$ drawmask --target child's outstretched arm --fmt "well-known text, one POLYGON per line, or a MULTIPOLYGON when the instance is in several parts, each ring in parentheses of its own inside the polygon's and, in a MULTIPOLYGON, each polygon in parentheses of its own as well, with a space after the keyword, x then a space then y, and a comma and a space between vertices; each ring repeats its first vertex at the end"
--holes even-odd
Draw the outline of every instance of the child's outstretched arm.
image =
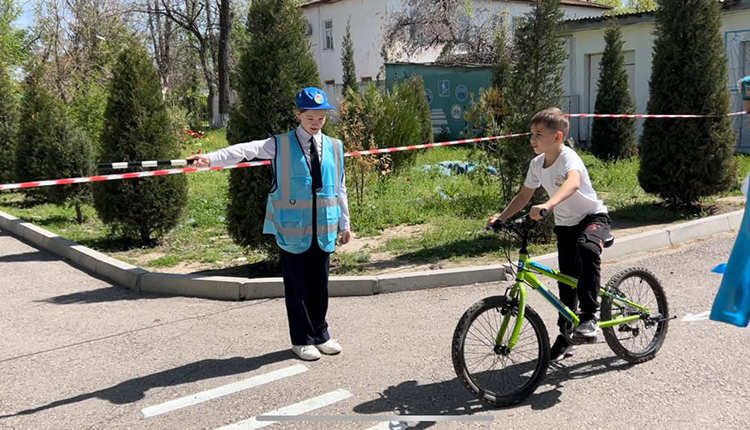
POLYGON ((196 167, 202 167, 227 166, 238 163, 245 159, 249 160, 256 159, 273 159, 275 155, 275 138, 272 137, 264 140, 258 140, 244 143, 236 144, 208 154, 195 154, 187 158, 188 161, 193 160, 192 166, 196 167))
POLYGON ((567 178, 557 192, 546 202, 544 204, 532 206, 530 213, 530 218, 537 220, 542 220, 541 211, 544 210, 550 212, 560 203, 571 196, 580 188, 581 178, 581 173, 577 170, 570 170, 567 174, 567 178))
POLYGON ((488 221, 487 225, 488 229, 497 219, 501 219, 504 222, 521 210, 528 204, 536 190, 525 186, 522 186, 521 190, 514 198, 505 210, 499 215, 492 216, 488 221))

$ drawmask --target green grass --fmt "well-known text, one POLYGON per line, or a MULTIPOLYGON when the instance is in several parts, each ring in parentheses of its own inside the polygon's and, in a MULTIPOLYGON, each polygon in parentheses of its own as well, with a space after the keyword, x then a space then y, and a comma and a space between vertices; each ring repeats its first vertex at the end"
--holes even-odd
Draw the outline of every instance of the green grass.
POLYGON ((737 181, 734 187, 725 194, 735 196, 742 196, 741 186, 750 171, 750 156, 744 155, 738 155, 734 157, 737 161, 737 181))
POLYGON ((150 267, 170 267, 175 266, 182 262, 182 261, 178 256, 174 255, 169 255, 151 260, 148 265, 150 267))
POLYGON ((370 262, 370 254, 362 252, 350 253, 345 252, 343 253, 337 253, 333 254, 331 264, 331 271, 336 274, 360 275, 365 273, 364 265, 370 262))
MULTIPOLYGON (((144 248, 110 236, 108 228, 97 219, 95 209, 89 205, 84 207, 86 223, 79 225, 74 222, 75 214, 74 208, 49 204, 26 206, 21 193, 0 194, 0 207, 7 212, 34 223, 55 233, 94 249, 111 254, 124 261, 134 264, 157 268, 171 267, 184 263, 196 263, 207 264, 214 268, 224 267, 219 262, 228 263, 243 257, 250 263, 264 260, 265 255, 242 249, 227 236, 225 210, 228 203, 228 171, 188 174, 189 198, 180 224, 153 248, 144 248), (166 254, 156 259, 148 258, 153 253, 166 254)), ((183 143, 182 157, 189 156, 193 150, 200 149, 207 152, 227 146, 223 130, 209 131, 203 139, 191 139, 183 143)))
MULTIPOLYGON (((357 205, 352 181, 348 181, 352 227, 357 236, 378 236, 384 229, 400 225, 426 225, 419 232, 407 237, 391 238, 375 249, 350 253, 342 252, 334 254, 332 268, 333 274, 362 274, 375 267, 371 253, 390 253, 397 262, 412 264, 478 259, 499 260, 503 258, 503 244, 496 236, 482 231, 488 216, 501 210, 502 197, 498 180, 481 169, 466 175, 441 176, 437 170, 425 170, 422 166, 449 160, 468 160, 471 149, 464 147, 449 147, 419 151, 415 165, 398 174, 379 176, 374 172, 368 181, 362 206, 357 205)), ((225 213, 228 202, 228 171, 207 173, 193 173, 188 175, 190 197, 180 224, 153 247, 143 248, 110 236, 109 229, 97 219, 95 210, 90 206, 83 207, 87 222, 80 225, 75 223, 75 210, 70 207, 45 204, 35 205, 27 203, 21 193, 0 193, 0 206, 3 210, 79 243, 107 253, 129 263, 155 269, 163 269, 186 264, 194 264, 206 269, 222 269, 245 261, 249 264, 265 261, 267 255, 238 247, 227 235, 225 213)), ((722 195, 706 200, 705 211, 684 211, 664 206, 659 199, 644 192, 637 182, 638 160, 603 162, 586 153, 581 153, 594 185, 615 219, 644 224, 687 220, 710 213, 717 197, 740 195, 740 185, 750 170, 750 157, 738 155, 738 180, 736 186, 722 195)), ((208 152, 227 146, 223 130, 209 132, 204 139, 184 141, 181 154, 184 158, 197 149, 208 152)), ((534 245, 530 251, 535 256, 554 251, 554 245, 534 245)))
POLYGON ((655 196, 647 194, 639 185, 638 181, 639 159, 632 159, 608 162, 600 160, 589 153, 578 151, 587 167, 591 181, 598 194, 604 201, 611 215, 620 219, 637 220, 647 222, 655 222, 672 221, 681 217, 660 207, 661 200, 655 196))
POLYGON ((499 209, 498 203, 502 198, 500 188, 484 172, 477 170, 468 175, 441 176, 437 169, 424 170, 423 166, 434 165, 440 161, 465 160, 468 156, 468 150, 464 148, 436 148, 419 154, 414 167, 410 168, 396 176, 377 177, 373 175, 366 188, 365 197, 361 207, 356 204, 352 185, 348 185, 349 189, 353 228, 360 235, 372 235, 389 226, 404 224, 422 224, 431 222, 437 218, 450 215, 464 219, 478 220, 499 209))
MULTIPOLYGON (((420 236, 413 238, 395 238, 388 240, 384 246, 375 250, 389 252, 397 255, 396 259, 411 262, 431 262, 441 260, 459 262, 466 259, 481 258, 504 259, 504 248, 509 245, 506 241, 501 241, 498 236, 484 230, 487 221, 485 217, 477 219, 467 219, 451 216, 445 216, 434 220, 429 228, 420 236)), ((534 255, 540 255, 552 251, 555 245, 531 245, 530 252, 534 255)))
POLYGON ((96 212, 92 206, 86 205, 82 209, 87 222, 80 224, 75 223, 75 209, 64 205, 42 204, 31 204, 26 202, 23 195, 19 192, 1 192, 0 197, 0 207, 4 211, 79 243, 107 242, 108 238, 105 232, 106 227, 96 216, 96 212))
POLYGON ((635 221, 642 224, 671 222, 698 218, 714 214, 718 209, 716 205, 716 199, 721 197, 742 195, 740 189, 742 182, 750 170, 750 157, 739 155, 735 156, 738 166, 737 182, 732 189, 719 195, 703 199, 697 208, 684 208, 667 206, 657 197, 644 192, 638 182, 639 161, 637 158, 611 162, 601 161, 589 153, 578 151, 588 169, 593 184, 598 193, 605 203, 613 219, 635 221))

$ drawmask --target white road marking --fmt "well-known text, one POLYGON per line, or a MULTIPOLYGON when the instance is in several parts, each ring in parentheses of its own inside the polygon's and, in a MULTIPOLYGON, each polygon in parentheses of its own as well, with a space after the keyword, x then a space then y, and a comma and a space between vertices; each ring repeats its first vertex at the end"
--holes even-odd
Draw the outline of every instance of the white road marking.
MULTIPOLYGON (((351 397, 352 395, 348 390, 340 389, 329 393, 288 406, 283 407, 277 410, 266 413, 265 415, 299 415, 321 408, 351 397)), ((260 421, 257 416, 246 420, 242 421, 222 427, 217 430, 253 430, 268 426, 277 422, 273 421, 260 421)))
POLYGON ((152 417, 221 397, 282 379, 291 376, 299 374, 309 370, 305 365, 297 365, 284 368, 269 373, 252 377, 244 380, 229 384, 188 396, 145 408, 142 412, 145 418, 152 417))
POLYGON ((697 314, 688 314, 681 320, 684 322, 692 322, 709 319, 710 314, 710 310, 705 312, 697 314))

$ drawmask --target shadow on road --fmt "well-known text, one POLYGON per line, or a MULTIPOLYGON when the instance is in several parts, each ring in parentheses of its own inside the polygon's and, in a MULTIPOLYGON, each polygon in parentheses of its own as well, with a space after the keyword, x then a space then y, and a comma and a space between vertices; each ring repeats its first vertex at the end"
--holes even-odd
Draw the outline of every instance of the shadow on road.
POLYGON ((159 387, 175 386, 214 378, 246 373, 274 363, 282 362, 293 358, 291 351, 286 349, 254 357, 235 357, 227 359, 207 359, 171 369, 122 382, 114 386, 97 391, 55 401, 48 404, 28 409, 12 414, 0 416, 0 419, 30 414, 95 398, 106 400, 114 404, 128 404, 143 399, 148 390, 159 387))

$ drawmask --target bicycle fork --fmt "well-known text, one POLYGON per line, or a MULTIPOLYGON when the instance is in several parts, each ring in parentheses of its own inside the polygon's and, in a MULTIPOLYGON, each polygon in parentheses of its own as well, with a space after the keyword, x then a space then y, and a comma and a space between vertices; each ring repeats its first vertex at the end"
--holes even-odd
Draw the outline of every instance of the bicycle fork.
MULTIPOLYGON (((509 299, 509 306, 512 306, 504 317, 495 342, 495 349, 500 352, 509 353, 514 348, 518 341, 521 332, 524 319, 527 295, 526 289, 524 287, 523 280, 519 280, 509 291, 506 295, 509 299), (507 346, 502 346, 503 339, 510 328, 512 331, 507 346), (516 318, 515 323, 512 328, 510 326, 510 319, 515 316, 516 318)), ((531 287, 537 291, 551 304, 555 307, 559 314, 568 320, 575 328, 579 323, 579 319, 577 315, 566 306, 543 285, 532 281, 531 287)))
POLYGON ((512 286, 506 296, 509 300, 507 304, 509 308, 503 317, 501 326, 495 341, 495 352, 504 355, 509 354, 515 346, 518 341, 524 320, 527 295, 526 291, 521 282, 519 282, 512 286), (507 345, 503 345, 503 341, 510 325, 511 317, 516 317, 507 345))

